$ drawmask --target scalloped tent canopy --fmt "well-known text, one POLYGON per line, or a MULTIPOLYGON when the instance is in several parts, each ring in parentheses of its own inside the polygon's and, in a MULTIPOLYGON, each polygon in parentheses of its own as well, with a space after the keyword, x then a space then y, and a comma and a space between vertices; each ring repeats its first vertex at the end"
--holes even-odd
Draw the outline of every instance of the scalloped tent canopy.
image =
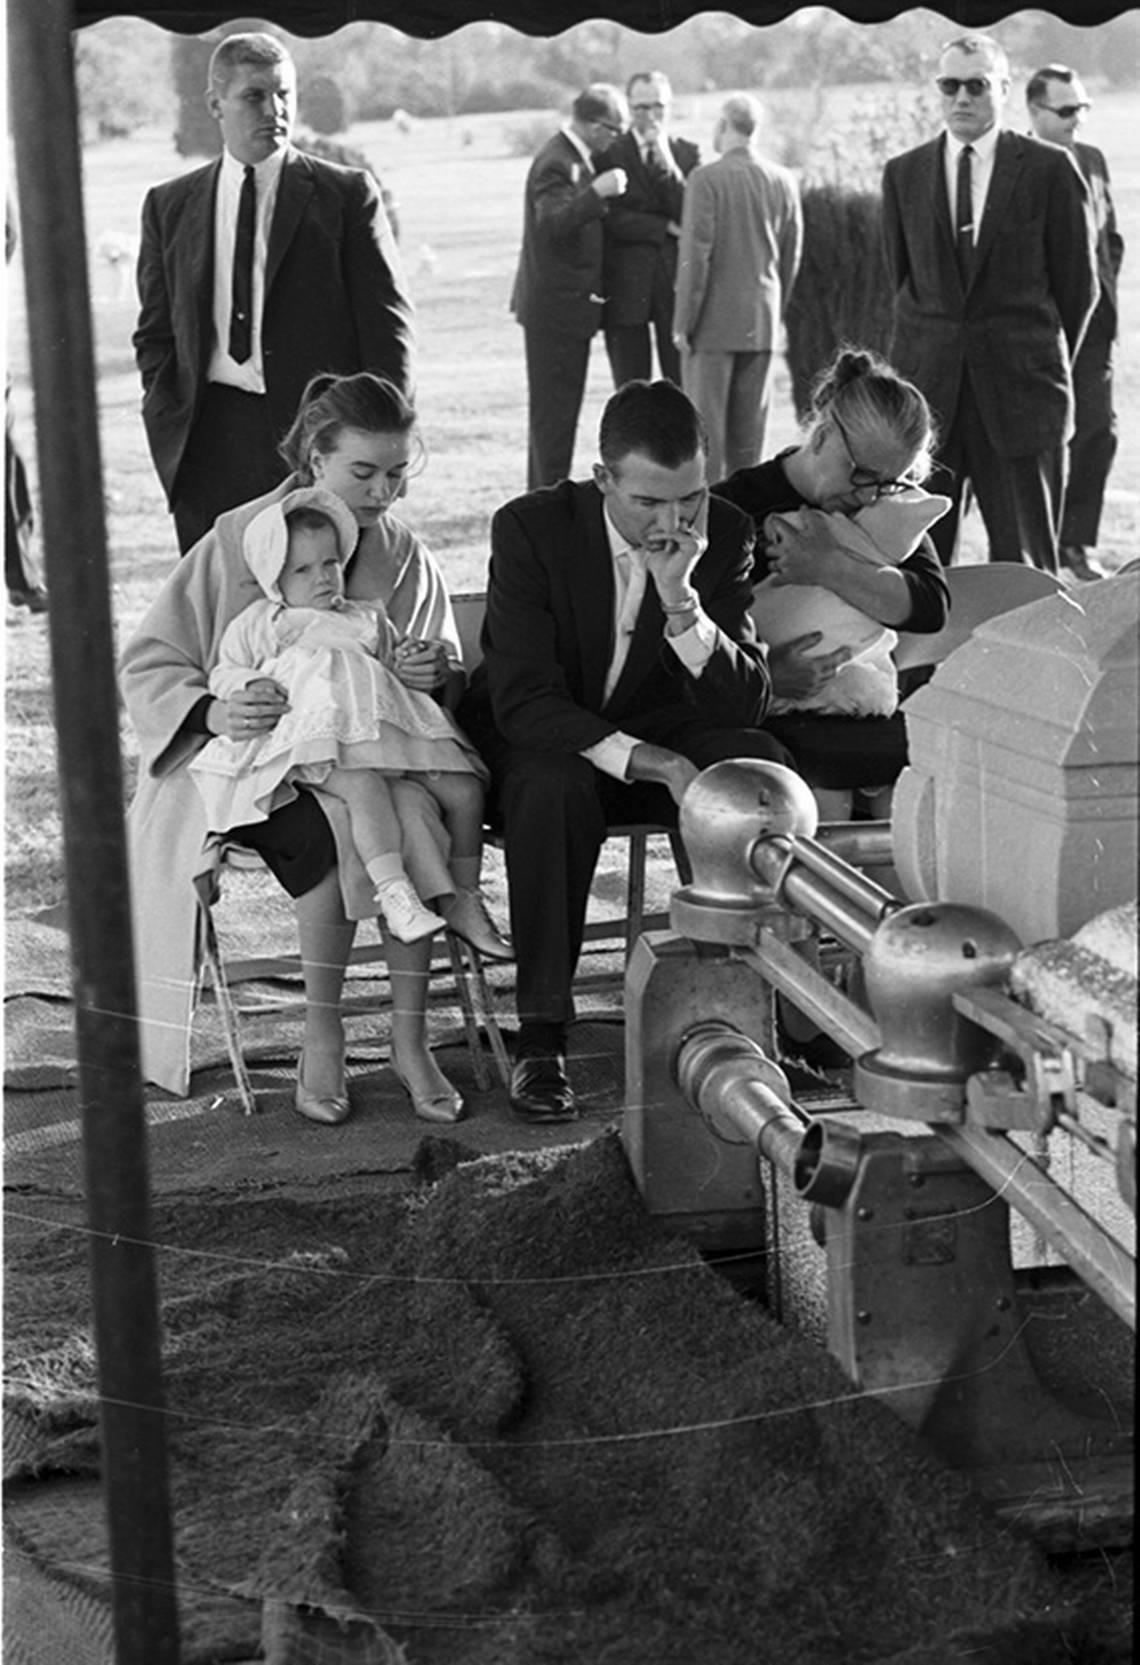
MULTIPOLYGON (((599 15, 643 33, 664 32, 707 10, 724 10, 756 26, 776 24, 802 8, 803 0, 737 0, 736 4, 708 5, 702 0, 411 0, 264 0, 247 8, 226 0, 140 0, 75 0, 74 17, 79 26, 115 16, 135 16, 179 32, 199 34, 239 17, 262 17, 299 36, 327 35, 348 24, 363 21, 382 22, 416 37, 435 38, 474 22, 491 19, 531 35, 552 35, 599 15)), ((960 28, 984 28, 1026 7, 1008 0, 959 0, 931 7, 960 28)), ((1129 0, 1056 0, 1042 8, 1069 23, 1085 26, 1100 25, 1130 9, 1129 0)), ((832 9, 860 23, 883 22, 915 7, 911 0, 830 0, 832 9)))

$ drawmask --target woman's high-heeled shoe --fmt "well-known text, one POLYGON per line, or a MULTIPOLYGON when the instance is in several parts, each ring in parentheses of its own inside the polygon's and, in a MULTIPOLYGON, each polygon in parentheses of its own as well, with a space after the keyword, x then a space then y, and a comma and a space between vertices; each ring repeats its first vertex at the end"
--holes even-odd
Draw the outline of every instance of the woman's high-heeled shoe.
POLYGON ((344 1122, 350 1115, 351 1108, 347 1093, 340 1095, 321 1095, 308 1091, 303 1084, 304 1056, 303 1051, 298 1061, 294 1106, 296 1110, 309 1120, 326 1125, 337 1125, 344 1122))
POLYGON ((460 1093, 449 1084, 444 1092, 433 1094, 416 1092, 400 1072, 393 1058, 390 1054, 390 1066, 395 1077, 410 1099, 417 1118, 428 1122, 453 1124, 463 1119, 467 1113, 466 1105, 460 1093))

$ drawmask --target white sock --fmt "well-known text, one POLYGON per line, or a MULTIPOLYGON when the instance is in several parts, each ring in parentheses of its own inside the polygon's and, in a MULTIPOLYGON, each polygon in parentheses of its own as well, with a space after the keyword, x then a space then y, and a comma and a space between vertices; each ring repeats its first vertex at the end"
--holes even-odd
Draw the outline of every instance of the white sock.
POLYGON ((396 881, 408 879, 401 854, 397 853, 374 858, 365 864, 366 872, 377 890, 396 881))

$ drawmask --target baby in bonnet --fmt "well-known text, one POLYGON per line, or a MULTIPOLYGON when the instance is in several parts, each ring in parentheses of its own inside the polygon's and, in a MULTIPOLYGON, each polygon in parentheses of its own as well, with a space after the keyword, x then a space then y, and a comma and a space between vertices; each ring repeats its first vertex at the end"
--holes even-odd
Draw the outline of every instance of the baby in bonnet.
MULTIPOLYGON (((774 648, 813 631, 822 633, 816 652, 823 655, 845 647, 851 656, 828 682, 801 700, 774 699, 769 709, 775 714, 791 710, 860 717, 892 715, 898 704, 898 678, 891 655, 897 641, 896 633, 821 585, 784 584, 771 575, 755 588, 751 612, 760 638, 774 648)), ((832 512, 826 516, 836 541, 848 559, 878 567, 896 566, 915 551, 927 529, 947 511, 951 500, 914 486, 892 495, 886 495, 852 513, 832 512)), ((770 546, 778 550, 783 526, 802 529, 804 510, 767 516, 762 530, 770 546)))

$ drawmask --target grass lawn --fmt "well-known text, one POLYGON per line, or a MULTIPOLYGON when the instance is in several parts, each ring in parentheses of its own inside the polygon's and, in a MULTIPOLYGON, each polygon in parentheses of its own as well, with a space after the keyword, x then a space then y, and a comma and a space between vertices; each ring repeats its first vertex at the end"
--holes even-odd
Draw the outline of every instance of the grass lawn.
MULTIPOLYGON (((360 125, 347 138, 371 157, 399 201, 402 247, 419 313, 420 367, 418 400, 431 460, 402 511, 436 553, 454 592, 484 587, 487 527, 492 510, 525 487, 525 386, 521 334, 507 309, 518 247, 526 158, 512 154, 512 133, 534 127, 536 117, 520 113, 420 123, 409 133, 386 123, 360 125)), ((149 134, 91 146, 83 158, 115 624, 120 637, 129 633, 177 557, 172 528, 148 453, 138 409, 139 388, 130 341, 136 315, 132 251, 145 189, 185 167, 165 135, 149 134)), ((7 751, 5 837, 7 907, 15 913, 35 909, 59 899, 62 883, 47 639, 44 621, 9 609, 5 639, 7 751)), ((1117 395, 1123 441, 1109 490, 1101 553, 1113 568, 1136 552, 1140 527, 1140 452, 1135 438, 1140 407, 1140 155, 1134 142, 1137 99, 1120 93, 1099 97, 1087 134, 1109 157, 1126 245, 1117 395)), ((18 259, 9 270, 9 356, 18 433, 26 454, 34 450, 22 278, 18 259)), ((574 471, 588 469, 600 409, 611 388, 601 339, 595 343, 574 471)), ((681 102, 675 126, 708 147, 718 95, 681 102)), ((781 371, 777 384, 772 449, 790 441, 795 429, 788 376, 781 371)), ((967 524, 966 558, 979 558, 982 546, 977 522, 967 524)), ((128 780, 133 766, 133 740, 123 732, 128 780)))

